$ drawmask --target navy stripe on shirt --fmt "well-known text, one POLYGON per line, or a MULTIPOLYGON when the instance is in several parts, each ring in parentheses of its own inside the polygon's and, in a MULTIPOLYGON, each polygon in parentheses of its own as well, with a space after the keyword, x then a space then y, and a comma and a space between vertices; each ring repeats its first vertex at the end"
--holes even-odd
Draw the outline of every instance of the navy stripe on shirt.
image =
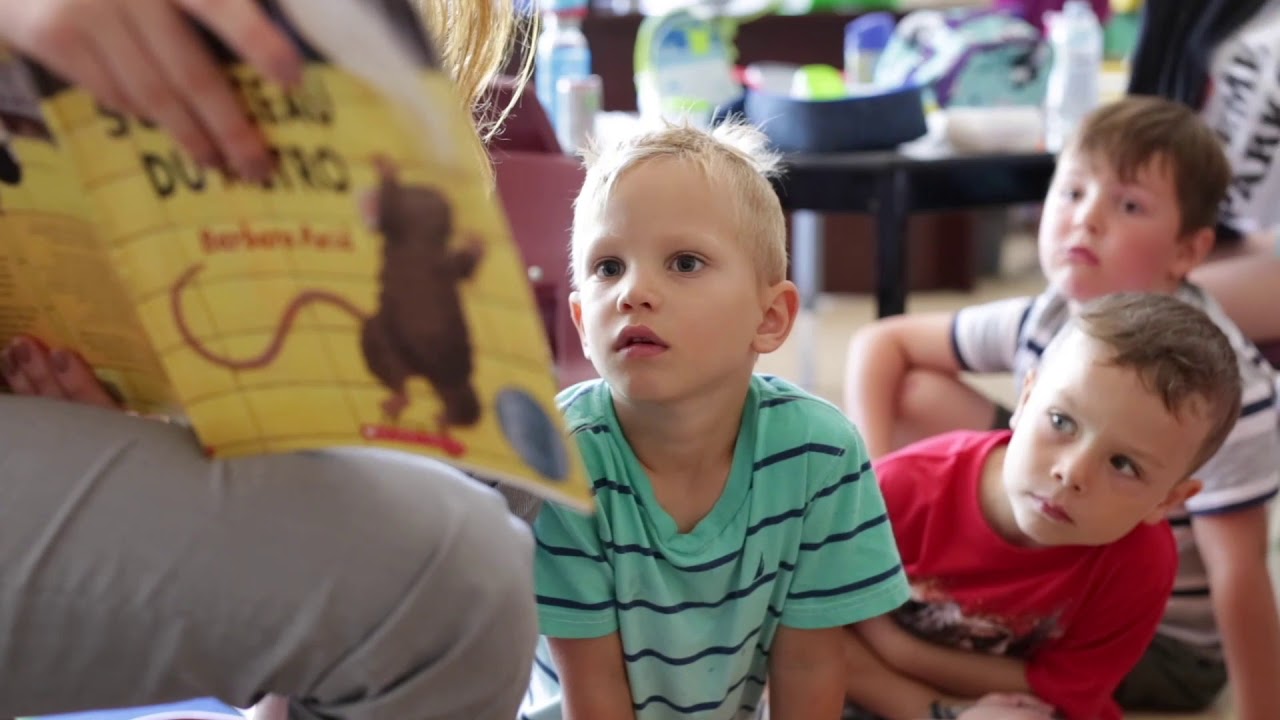
POLYGON ((687 706, 679 705, 660 695, 651 696, 640 703, 634 703, 633 708, 639 711, 654 703, 661 703, 682 714, 690 714, 715 710, 721 707, 730 696, 749 680, 763 686, 766 679, 754 676, 749 672, 728 688, 723 698, 718 701, 709 701, 687 706))
POLYGON ((554 682, 558 684, 560 682, 557 674, 552 667, 547 664, 539 657, 535 653, 534 660, 536 667, 544 673, 554 682))
POLYGON ((708 647, 693 655, 681 658, 667 656, 650 648, 643 649, 633 654, 624 653, 624 659, 628 662, 635 662, 647 657, 652 657, 668 665, 675 666, 689 665, 705 657, 716 655, 731 655, 735 654, 760 633, 760 626, 753 630, 740 642, 733 646, 714 646, 708 647))
POLYGON ((594 434, 611 433, 609 426, 604 424, 596 424, 594 425, 581 425, 573 428, 570 433, 575 435, 581 433, 588 432, 594 434))
POLYGON ((763 409, 786 404, 794 401, 800 399, 798 396, 784 396, 780 397, 772 398, 763 402, 759 403, 758 407, 763 409))
MULTIPOLYGON (((593 491, 597 492, 604 489, 610 490, 619 494, 635 496, 634 490, 629 486, 621 484, 605 478, 600 478, 593 481, 592 485, 593 491)), ((636 496, 636 503, 641 501, 636 496)))
POLYGON ((807 443, 802 445, 779 452, 764 458, 755 463, 753 470, 757 471, 761 469, 786 460, 812 453, 826 454, 840 457, 845 454, 845 449, 839 447, 818 443, 807 443))
POLYGON ((1240 416, 1242 418, 1261 412, 1271 410, 1274 405, 1274 397, 1268 397, 1246 405, 1241 409, 1240 416))
POLYGON ((962 371, 969 372, 972 370, 960 350, 958 338, 958 315, 952 318, 949 335, 950 343, 953 354, 962 371))
POLYGON ((871 461, 867 459, 857 471, 846 475, 836 482, 823 488, 810 499, 810 503, 824 497, 831 495, 839 489, 844 486, 860 480, 863 474, 871 470, 871 461))
POLYGON ((887 522, 888 518, 887 514, 882 514, 864 521, 850 530, 834 533, 819 541, 806 543, 801 543, 799 547, 801 551, 814 551, 831 544, 848 540, 869 529, 887 522))
MULTIPOLYGON (((859 480, 871 468, 868 460, 858 472, 846 475, 837 482, 825 487, 816 494, 805 507, 788 510, 763 519, 748 527, 744 534, 744 541, 764 529, 790 520, 803 518, 810 506, 818 500, 828 497, 843 487, 859 480)), ((536 538, 537 545, 550 554, 561 557, 578 557, 602 563, 608 563, 608 558, 571 547, 552 546, 536 538)), ((741 556, 745 548, 745 544, 726 555, 699 564, 684 567, 671 565, 675 569, 687 572, 705 572, 729 563, 741 556)), ((603 539, 602 548, 618 554, 634 553, 664 559, 660 552, 641 545, 631 544, 617 544, 603 539)), ((630 488, 599 479, 592 486, 598 488, 605 487, 618 488, 621 493, 634 495, 630 488)), ((864 529, 860 527, 850 532, 849 538, 864 529)), ((882 517, 867 521, 874 524, 883 521, 882 517)))
POLYGON ((831 597, 851 593, 885 581, 903 571, 900 563, 883 572, 855 582, 833 588, 788 593, 788 600, 794 600, 831 597))
MULTIPOLYGON (((614 608, 620 611, 644 609, 660 614, 670 615, 697 608, 714 608, 749 596, 759 589, 772 583, 778 575, 777 571, 762 574, 746 587, 731 591, 722 598, 715 601, 688 601, 668 606, 660 605, 644 599, 633 600, 624 602, 612 599, 591 603, 537 594, 537 602, 542 605, 587 611, 596 611, 614 608)), ((780 569, 790 572, 795 570, 795 565, 782 560, 779 564, 780 569)))

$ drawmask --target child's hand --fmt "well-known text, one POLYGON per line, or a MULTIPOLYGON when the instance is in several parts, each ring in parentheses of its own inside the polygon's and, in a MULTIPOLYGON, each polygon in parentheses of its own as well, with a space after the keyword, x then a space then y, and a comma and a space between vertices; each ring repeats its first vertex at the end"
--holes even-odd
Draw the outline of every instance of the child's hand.
POLYGON ((13 339, 0 355, 0 370, 11 390, 17 394, 62 399, 112 409, 122 409, 119 401, 110 394, 98 380, 86 362, 77 354, 64 348, 51 350, 33 338, 20 336, 13 339))
POLYGON ((1034 696, 1021 693, 989 693, 981 698, 972 706, 958 716, 958 720, 1051 720, 1055 717, 1054 708, 1034 696))
POLYGON ((167 130, 200 164, 231 166, 244 178, 265 179, 271 171, 270 157, 260 132, 253 126, 232 87, 200 42, 189 18, 209 29, 240 57, 276 82, 291 84, 301 78, 302 62, 299 53, 253 0, 0 0, 0 40, 37 60, 69 82, 83 87, 109 109, 152 120, 167 130))

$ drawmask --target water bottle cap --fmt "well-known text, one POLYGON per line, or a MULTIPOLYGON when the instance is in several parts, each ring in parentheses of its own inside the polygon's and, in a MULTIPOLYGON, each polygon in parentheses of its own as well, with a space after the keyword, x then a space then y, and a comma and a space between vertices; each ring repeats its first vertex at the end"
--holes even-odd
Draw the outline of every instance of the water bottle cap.
POLYGON ((845 30, 845 47, 852 45, 864 50, 877 51, 882 50, 888 45, 896 23, 894 16, 887 12, 874 12, 861 16, 847 23, 845 30))
POLYGON ((566 16, 585 16, 588 9, 588 0, 538 0, 539 7, 544 11, 566 16))
POLYGON ((1094 15, 1092 3, 1087 0, 1066 0, 1063 9, 1063 15, 1081 16, 1085 14, 1094 15))

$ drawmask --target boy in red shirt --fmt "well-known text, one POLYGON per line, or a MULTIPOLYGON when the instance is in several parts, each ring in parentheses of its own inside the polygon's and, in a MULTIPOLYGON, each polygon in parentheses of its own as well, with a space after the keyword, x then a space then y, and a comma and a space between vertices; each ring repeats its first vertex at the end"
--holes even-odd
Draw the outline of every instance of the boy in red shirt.
POLYGON ((1164 294, 1116 294, 1086 304, 1046 349, 1041 365, 1025 382, 1010 431, 954 432, 919 442, 882 458, 875 466, 914 597, 893 614, 851 626, 847 638, 849 700, 860 709, 889 718, 954 717, 977 697, 996 692, 1029 693, 1069 720, 1112 720, 1122 716, 1111 694, 1148 647, 1166 607, 1177 567, 1176 547, 1165 514, 1199 490, 1192 473, 1219 449, 1241 412, 1238 358, 1222 331, 1201 310, 1164 294))

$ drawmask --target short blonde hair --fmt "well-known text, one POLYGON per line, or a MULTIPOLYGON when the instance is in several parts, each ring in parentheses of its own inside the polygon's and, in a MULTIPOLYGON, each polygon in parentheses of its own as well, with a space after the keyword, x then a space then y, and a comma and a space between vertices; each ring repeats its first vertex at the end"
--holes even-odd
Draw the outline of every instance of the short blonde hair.
POLYGON ((715 191, 727 193, 735 199, 740 239, 752 255, 760 281, 770 285, 785 280, 787 267, 786 226, 781 204, 770 180, 778 171, 780 156, 769 149, 765 135, 753 126, 727 121, 709 131, 671 124, 632 135, 607 148, 592 150, 587 159, 588 170, 583 186, 576 200, 570 254, 572 276, 576 285, 580 271, 577 251, 591 220, 603 210, 619 177, 628 170, 646 161, 665 158, 691 162, 701 170, 715 191))

